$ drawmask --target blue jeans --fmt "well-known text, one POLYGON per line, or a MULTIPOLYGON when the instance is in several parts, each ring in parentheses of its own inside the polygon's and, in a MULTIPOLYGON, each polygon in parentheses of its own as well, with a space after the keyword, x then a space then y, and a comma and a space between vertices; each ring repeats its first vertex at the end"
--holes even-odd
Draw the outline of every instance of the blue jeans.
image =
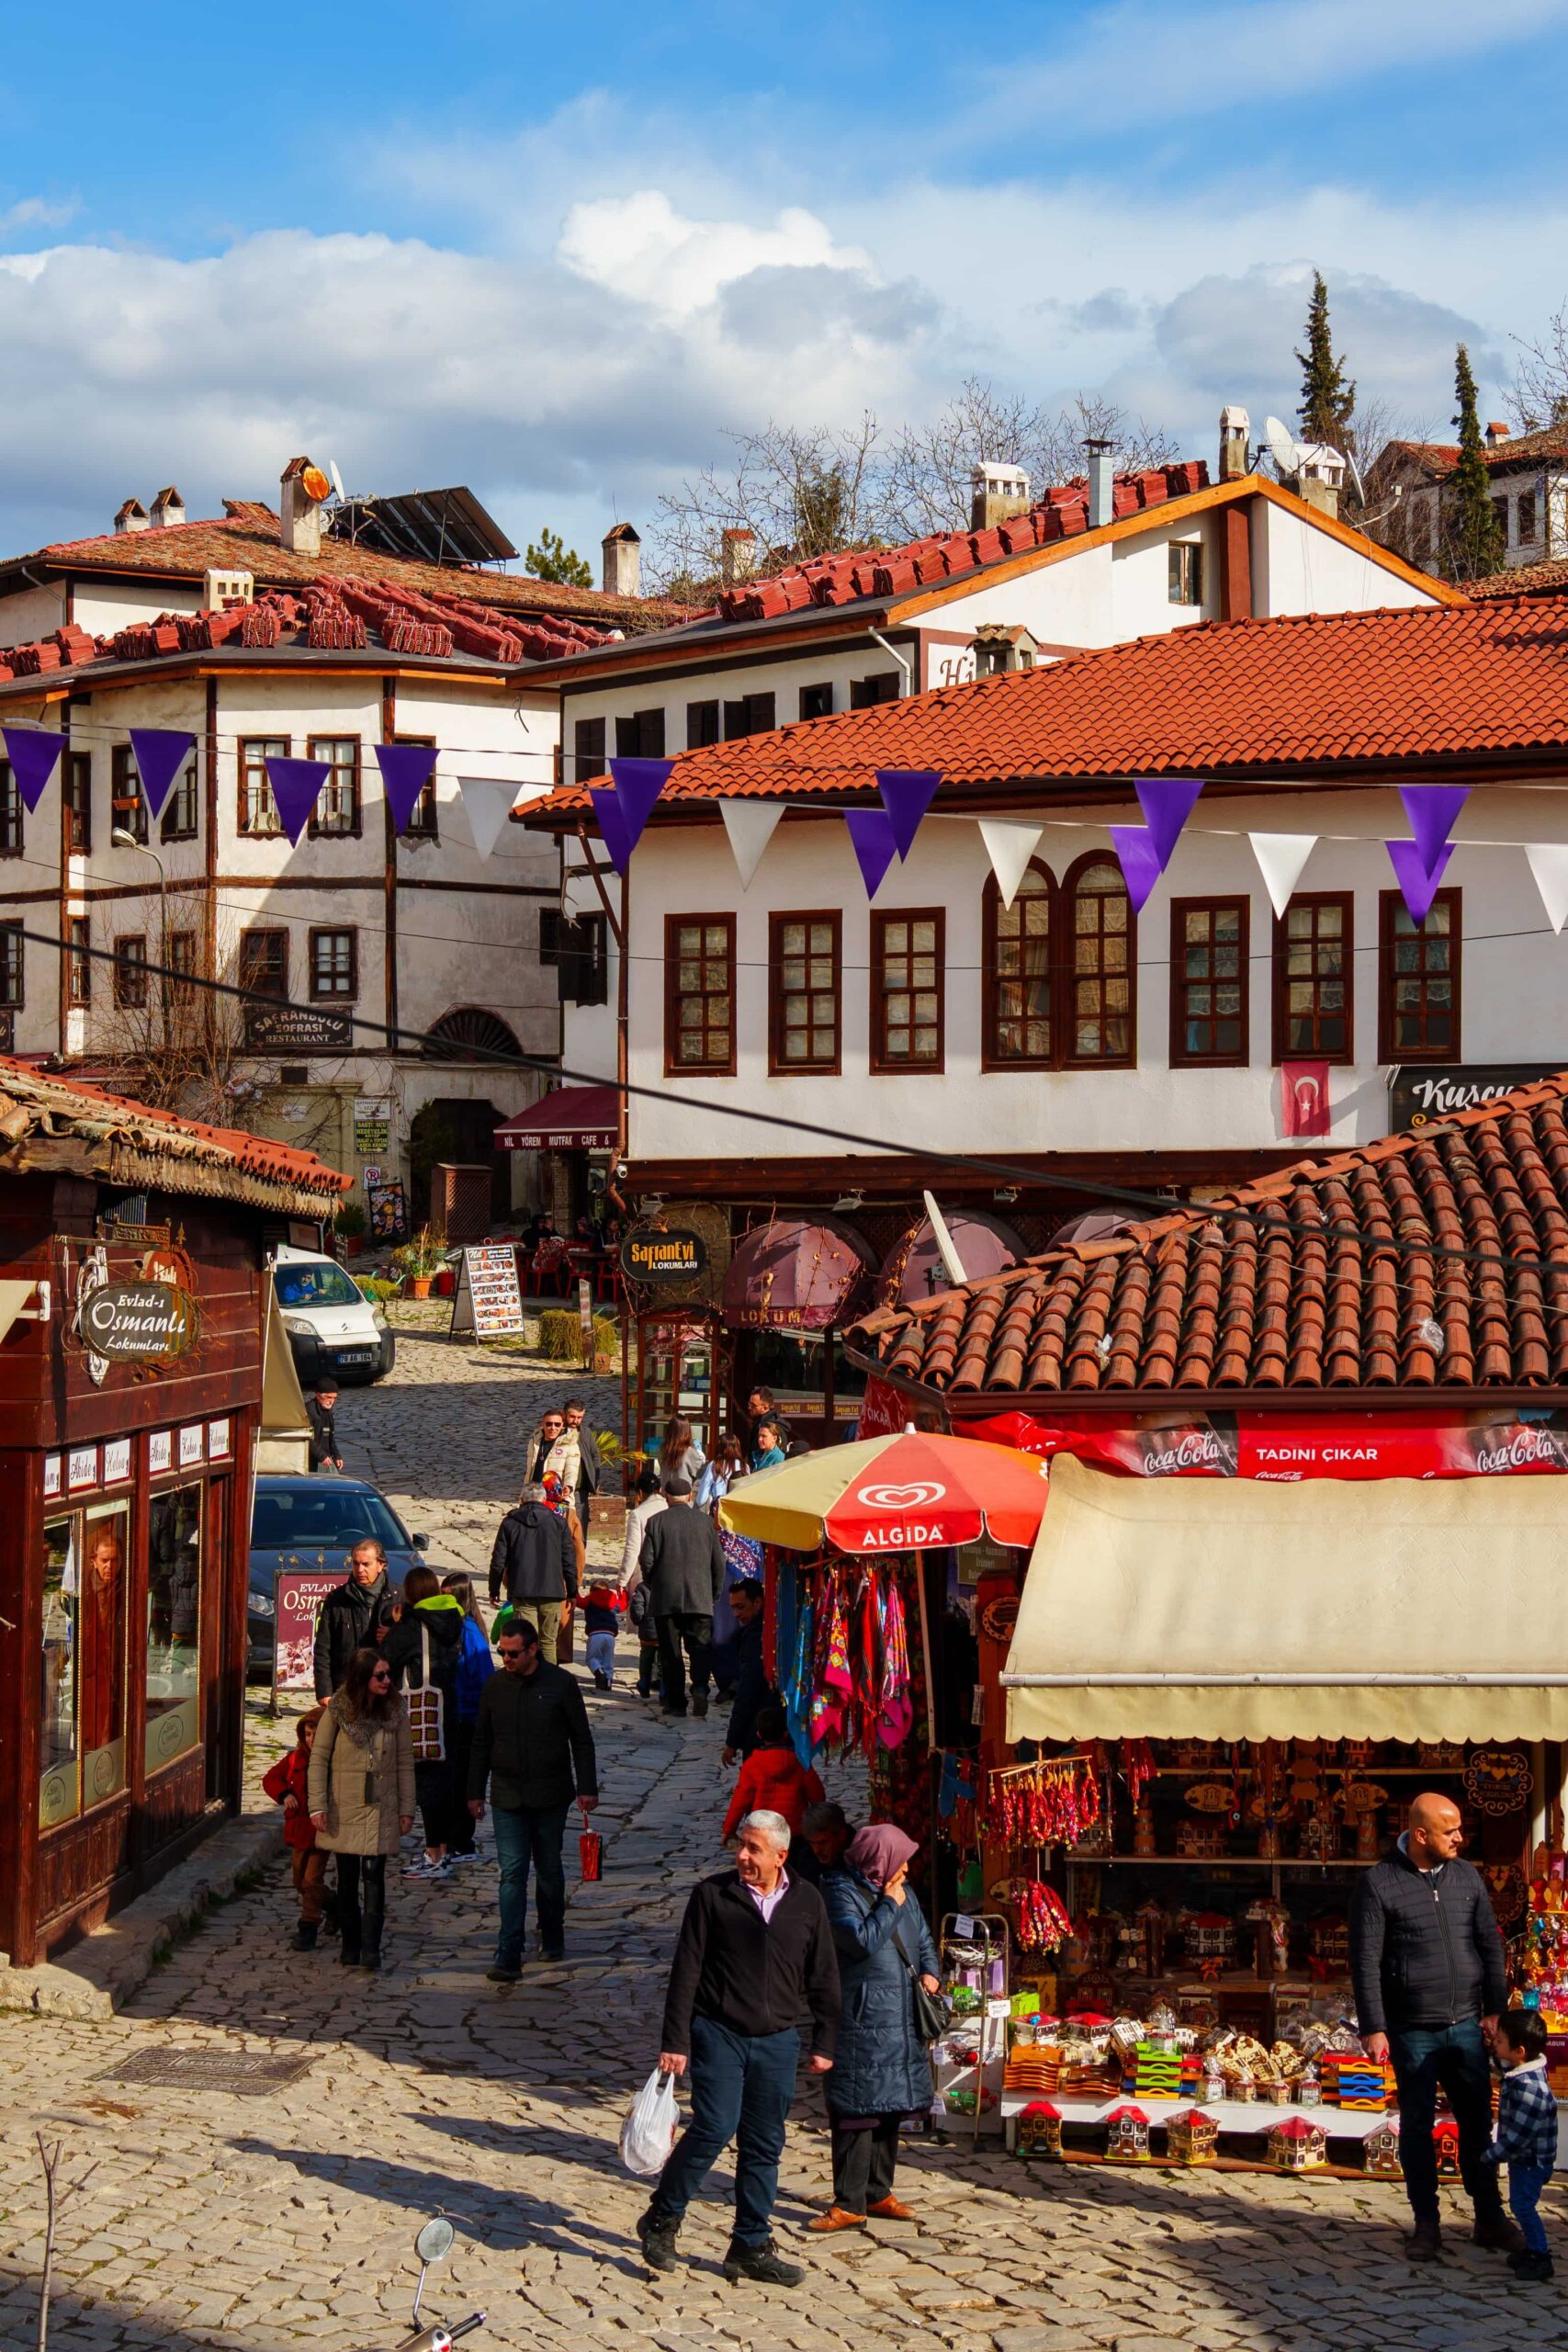
POLYGON ((500 1922, 496 1965, 519 1968, 523 1956, 530 1860, 536 1873, 538 1944, 545 1952, 561 1949, 564 1936, 565 1886, 562 1847, 569 1804, 542 1808, 491 1807, 500 1876, 500 1922))
POLYGON ((800 2048, 800 2034, 794 2028, 762 2036, 746 2036, 700 2014, 693 2019, 691 2060, 691 2119, 671 2154, 649 2203, 650 2217, 677 2225, 720 2152, 734 2138, 737 2151, 734 2243, 751 2248, 768 2245, 788 2111, 794 2096, 800 2048))
POLYGON ((1551 2177, 1547 2169, 1509 2162, 1509 2205, 1525 2238, 1527 2252, 1542 2256, 1549 2252, 1545 2229, 1538 2212, 1538 2202, 1542 2190, 1551 2177))
POLYGON ((1438 2223, 1439 2213, 1436 2156, 1432 2141, 1437 2090, 1442 2086, 1459 2128, 1461 2171, 1480 2224, 1500 2223, 1504 2218, 1496 2166, 1482 2160, 1492 2136, 1490 2066, 1478 2018, 1446 2026, 1409 2029, 1390 2034, 1391 2053, 1398 2087, 1402 2156, 1408 2199, 1416 2222, 1438 2223))

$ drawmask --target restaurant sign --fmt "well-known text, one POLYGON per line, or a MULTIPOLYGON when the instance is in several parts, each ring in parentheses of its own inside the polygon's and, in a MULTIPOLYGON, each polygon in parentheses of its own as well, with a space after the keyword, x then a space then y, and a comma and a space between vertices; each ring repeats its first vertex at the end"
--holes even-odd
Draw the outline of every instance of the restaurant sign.
POLYGON ((79 1302, 78 1330, 83 1342, 94 1355, 112 1362, 168 1363, 185 1354, 195 1342, 198 1326, 197 1304, 188 1292, 172 1283, 161 1281, 107 1282, 84 1291, 79 1302))
POLYGON ((642 1283, 679 1283, 693 1280, 706 1271, 707 1250, 703 1236, 693 1230, 641 1228, 630 1232, 621 1242, 619 1256, 620 1269, 628 1281, 642 1283))
POLYGON ((246 1046, 253 1051, 308 1056, 349 1051, 354 1043, 352 1016, 347 1012, 283 1003, 274 1005, 249 1003, 243 1009, 246 1046))
POLYGON ((1518 1087, 1555 1074, 1561 1065, 1551 1061, 1499 1065, 1406 1066, 1395 1070, 1390 1081, 1390 1114, 1393 1129, 1416 1128, 1492 1100, 1518 1087))

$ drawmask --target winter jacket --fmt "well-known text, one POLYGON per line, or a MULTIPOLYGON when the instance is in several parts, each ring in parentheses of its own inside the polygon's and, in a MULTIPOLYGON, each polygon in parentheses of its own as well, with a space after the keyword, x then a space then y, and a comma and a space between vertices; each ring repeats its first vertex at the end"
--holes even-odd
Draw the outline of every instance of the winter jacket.
POLYGON ((739 1627, 735 1639, 735 1675, 734 1694, 725 1743, 744 1757, 750 1756, 756 1746, 755 1715, 771 1695, 764 1661, 762 1616, 759 1613, 749 1625, 739 1627))
POLYGON ((363 1587, 352 1577, 327 1595, 318 1617, 313 1657, 315 1690, 317 1700, 323 1702, 343 1685, 354 1652, 361 1646, 377 1646, 383 1632, 391 1622, 395 1596, 384 1572, 372 1586, 363 1587))
POLYGON ((417 1603, 389 1627, 381 1645, 382 1654, 392 1671, 392 1688, 396 1690, 415 1687, 427 1679, 442 1695, 443 1749, 450 1757, 457 1719, 457 1680, 467 1615, 454 1595, 437 1594, 417 1603), (428 1654, 428 1679, 424 1667, 428 1654))
POLYGON ((484 1684, 497 1669, 493 1651, 481 1625, 465 1613, 456 1686, 457 1720, 467 1724, 476 1722, 484 1684))
POLYGON ((489 1785, 490 1803, 500 1810, 541 1810, 569 1804, 575 1795, 598 1796, 596 1757, 581 1688, 573 1675, 542 1660, 530 1676, 501 1669, 484 1685, 471 1747, 468 1798, 483 1801, 489 1785))
POLYGON ((1406 2029, 1441 2025, 1498 2013, 1507 2005, 1503 1947, 1489 1894, 1478 1870, 1463 1860, 1452 1860, 1437 1871, 1423 1874, 1400 1849, 1362 1873, 1353 1904, 1351 1922, 1351 1967, 1359 2031, 1396 2033, 1406 2029))
POLYGON ((335 1462, 340 1458, 341 1451, 335 1430, 333 1410, 322 1404, 317 1396, 306 1399, 306 1411, 311 1432, 309 1443, 309 1455, 311 1471, 319 1470, 325 1462, 335 1462))
POLYGON ((816 1770, 804 1767, 789 1747, 757 1748, 743 1764, 724 1822, 721 1837, 728 1839, 750 1813, 769 1810, 782 1815, 794 1833, 798 1835, 807 1806, 823 1802, 825 1792, 816 1770))
POLYGON ((711 1518, 679 1501, 648 1523, 641 1550, 640 1564, 656 1616, 660 1619, 671 1613, 683 1612, 710 1616, 727 1577, 727 1566, 718 1532, 711 1518))
POLYGON ((1545 2058, 1538 2058, 1503 2074, 1500 2089, 1496 2136, 1481 2157, 1483 2162, 1502 2163, 1551 2173, 1555 2168, 1558 2137, 1557 2104, 1549 2084, 1545 2058))
POLYGON ((603 1464, 596 1439, 585 1418, 578 1431, 580 1455, 579 1497, 585 1498, 598 1493, 603 1480, 603 1464))
POLYGON ((750 1457, 750 1469, 753 1474, 783 1464, 787 1457, 780 1445, 764 1450, 754 1448, 750 1457))
POLYGON ((826 1913, 817 1889, 803 1880, 792 1879, 768 1921, 737 1871, 729 1871, 699 1883, 687 1904, 671 1967, 660 2043, 660 2050, 689 2056, 693 2015, 703 2015, 744 2036, 760 2037, 793 2028, 809 2030, 811 2053, 832 2056, 840 2007, 839 1973, 826 1913))
POLYGON ((286 1806, 284 1824, 285 1840, 289 1847, 310 1851, 317 1842, 317 1834, 310 1822, 308 1797, 310 1751, 299 1742, 293 1750, 276 1761, 263 1777, 264 1792, 286 1806), (288 1809, 286 1802, 291 1795, 297 1800, 293 1809, 288 1809))
POLYGON ((634 1571, 639 1570, 643 1539, 650 1521, 669 1509, 667 1498, 660 1494, 656 1494, 636 1504, 627 1513, 621 1569, 621 1582, 629 1590, 633 1582, 634 1571))
POLYGON ((509 1600, 558 1602, 578 1597, 576 1547, 568 1521, 541 1502, 519 1504, 504 1517, 494 1542, 489 1573, 489 1595, 492 1605, 500 1599, 503 1586, 509 1600))
POLYGON ((857 1872, 841 1866, 825 1873, 821 1887, 838 1958, 842 1991, 842 2011, 834 2066, 824 2084, 829 2107, 840 2116, 854 2117, 924 2112, 930 2106, 933 2078, 927 2049, 915 2031, 911 1971, 940 1976, 940 1963, 929 1927, 912 1894, 897 1906, 857 1872))
POLYGON ((310 1812, 326 1815, 326 1826, 318 1833, 317 1843, 324 1850, 367 1856, 396 1854, 400 1843, 400 1820, 412 1817, 415 1810, 414 1765, 408 1710, 400 1698, 390 1720, 349 1715, 345 1694, 340 1691, 327 1707, 311 1749, 308 1784, 310 1812))

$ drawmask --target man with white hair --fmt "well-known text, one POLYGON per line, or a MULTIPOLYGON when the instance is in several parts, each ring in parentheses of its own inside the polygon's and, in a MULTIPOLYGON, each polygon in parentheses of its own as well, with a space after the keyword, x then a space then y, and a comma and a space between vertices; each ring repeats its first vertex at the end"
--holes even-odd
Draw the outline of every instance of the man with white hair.
POLYGON ((804 2030, 810 2032, 810 2072, 829 2071, 840 2005, 839 1971, 825 1907, 816 1888, 784 1869, 792 1832, 782 1814, 757 1810, 740 1823, 735 1867, 701 1882, 689 1900, 672 1962, 663 2018, 659 2069, 677 2077, 691 2068, 692 2119, 672 2150, 637 2230, 649 2267, 669 2272, 676 2267, 676 2238, 682 2217, 717 2156, 732 2139, 737 2143, 735 2219, 723 2277, 787 2287, 798 2284, 804 2273, 780 2258, 771 2233, 771 2220, 804 2030))

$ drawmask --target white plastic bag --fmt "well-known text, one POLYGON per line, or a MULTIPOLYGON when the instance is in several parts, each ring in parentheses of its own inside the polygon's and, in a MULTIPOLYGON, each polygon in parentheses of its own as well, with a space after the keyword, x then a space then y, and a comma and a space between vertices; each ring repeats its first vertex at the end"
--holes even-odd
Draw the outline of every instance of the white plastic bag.
POLYGON ((620 2154, 628 2171, 647 2178, 660 2173, 670 2154, 677 2130, 677 2107, 673 2076, 654 2069, 637 2096, 623 2124, 620 2138, 620 2154))

